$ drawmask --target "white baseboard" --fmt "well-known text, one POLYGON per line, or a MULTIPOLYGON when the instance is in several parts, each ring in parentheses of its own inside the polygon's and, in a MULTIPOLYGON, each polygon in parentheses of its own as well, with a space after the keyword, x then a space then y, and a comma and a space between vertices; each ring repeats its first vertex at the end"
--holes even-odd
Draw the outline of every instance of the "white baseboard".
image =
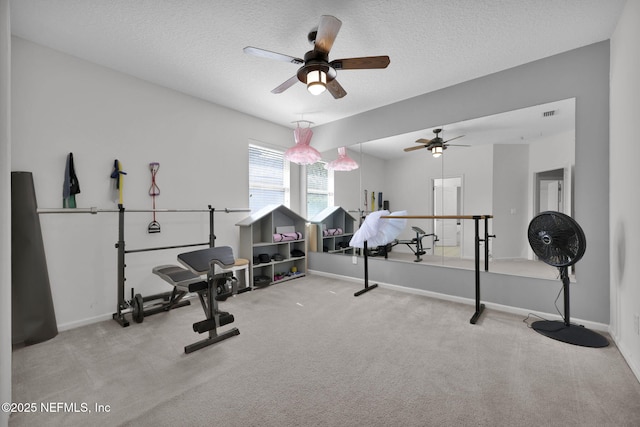
MULTIPOLYGON (((107 320, 113 320, 113 314, 106 313, 101 315, 95 316, 90 318, 82 319, 70 322, 58 324, 57 327, 59 332, 65 331, 107 320)), ((184 301, 193 299, 197 299, 196 293, 188 293, 181 299, 184 301)), ((131 313, 131 309, 124 309, 122 312, 123 315, 131 313)))
POLYGON ((76 321, 59 324, 57 326, 59 332, 73 329, 95 323, 103 321, 113 319, 112 314, 105 314, 96 316, 89 318, 76 321))
MULTIPOLYGON (((475 306, 475 299, 459 297, 435 292, 375 281, 381 287, 398 291, 408 293, 430 297, 437 299, 460 303, 468 305, 475 306)), ((550 320, 562 320, 562 317, 556 313, 547 313, 493 303, 482 301, 485 307, 499 311, 524 316, 532 315, 541 317, 550 320)), ((602 332, 609 332, 609 325, 580 319, 572 318, 572 323, 580 324, 588 328, 602 332)), ((353 282, 362 283, 362 279, 314 270, 308 270, 309 274, 328 277, 353 282)))
POLYGON ((636 377, 640 383, 640 367, 634 362, 631 351, 629 351, 624 342, 620 341, 618 336, 609 331, 610 335, 627 364, 636 377))
MULTIPOLYGON (((633 362, 632 354, 628 350, 623 343, 619 342, 616 336, 612 334, 609 325, 597 322, 574 318, 571 323, 581 324, 588 328, 596 331, 608 333, 618 349, 623 358, 639 382, 640 382, 640 367, 633 362)), ((398 291, 408 293, 475 306, 475 300, 418 289, 378 282, 375 282, 381 287, 398 291)), ((551 320, 562 320, 560 315, 552 313, 547 313, 487 302, 483 302, 487 308, 522 316, 525 317, 531 315, 537 316, 551 320)), ((356 283, 363 283, 362 279, 318 271, 309 271, 308 274, 328 277, 356 283)))

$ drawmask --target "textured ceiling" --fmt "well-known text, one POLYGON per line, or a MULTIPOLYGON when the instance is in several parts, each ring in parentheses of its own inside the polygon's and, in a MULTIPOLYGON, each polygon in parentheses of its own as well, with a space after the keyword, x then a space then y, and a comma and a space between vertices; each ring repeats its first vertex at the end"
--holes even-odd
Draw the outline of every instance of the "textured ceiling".
POLYGON ((319 125, 525 63, 607 39, 611 36, 625 0, 362 0, 355 1, 255 0, 218 1, 206 0, 12 0, 11 5, 12 34, 102 65, 284 126, 293 127, 292 122, 303 118, 319 125), (328 93, 313 97, 300 82, 278 96, 269 92, 296 73, 297 65, 250 56, 243 53, 244 46, 253 46, 301 58, 311 47, 306 36, 324 14, 337 16, 343 23, 330 54, 330 59, 389 54, 392 63, 385 70, 341 70, 337 78, 347 92, 346 97, 336 100, 328 93))

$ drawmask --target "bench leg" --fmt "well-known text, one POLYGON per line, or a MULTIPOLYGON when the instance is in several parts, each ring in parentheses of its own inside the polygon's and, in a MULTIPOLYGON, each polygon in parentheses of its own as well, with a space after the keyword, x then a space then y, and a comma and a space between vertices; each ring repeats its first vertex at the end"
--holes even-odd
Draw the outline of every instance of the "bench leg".
POLYGON ((184 350, 187 354, 216 343, 226 339, 240 334, 239 330, 235 327, 221 334, 215 334, 215 331, 209 331, 210 335, 208 338, 202 340, 192 344, 185 346, 184 350))
POLYGON ((224 282, 225 284, 229 275, 225 275, 221 278, 209 277, 207 281, 208 285, 206 290, 199 291, 198 295, 206 316, 206 321, 194 323, 194 331, 199 332, 204 332, 208 330, 209 337, 192 344, 185 346, 184 350, 187 354, 234 336, 239 335, 240 331, 236 328, 232 328, 219 334, 216 329, 228 323, 233 322, 233 317, 226 313, 220 313, 218 310, 218 305, 215 294, 219 283, 224 282), (207 323, 201 328, 196 327, 197 324, 207 323), (202 294, 206 292, 206 297, 202 294))

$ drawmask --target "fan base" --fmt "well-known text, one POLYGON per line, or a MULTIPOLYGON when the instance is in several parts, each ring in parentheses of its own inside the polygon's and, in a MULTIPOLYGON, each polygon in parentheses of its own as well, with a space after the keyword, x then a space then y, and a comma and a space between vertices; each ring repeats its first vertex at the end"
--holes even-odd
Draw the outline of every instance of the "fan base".
POLYGON ((572 344, 586 347, 599 348, 605 347, 609 345, 608 340, 603 336, 582 326, 570 324, 568 327, 563 321, 537 321, 532 323, 532 328, 537 332, 550 338, 560 341, 572 344))

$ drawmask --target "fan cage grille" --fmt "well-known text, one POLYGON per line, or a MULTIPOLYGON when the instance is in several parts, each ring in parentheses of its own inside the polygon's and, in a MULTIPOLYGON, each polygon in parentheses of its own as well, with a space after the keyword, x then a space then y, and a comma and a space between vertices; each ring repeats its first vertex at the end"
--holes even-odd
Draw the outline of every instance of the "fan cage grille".
POLYGON ((572 265, 579 261, 585 253, 586 247, 586 240, 583 231, 577 222, 572 218, 559 212, 548 211, 539 214, 533 218, 529 225, 528 232, 528 239, 531 247, 534 252, 543 262, 556 267, 564 267, 572 265))

